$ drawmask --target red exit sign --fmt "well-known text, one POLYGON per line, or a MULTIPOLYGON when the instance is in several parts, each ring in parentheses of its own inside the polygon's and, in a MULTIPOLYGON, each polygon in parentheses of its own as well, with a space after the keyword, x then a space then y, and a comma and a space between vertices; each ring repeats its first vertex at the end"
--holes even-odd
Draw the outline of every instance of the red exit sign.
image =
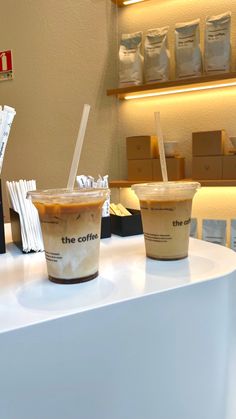
POLYGON ((5 51, 0 51, 0 80, 7 80, 12 79, 13 66, 12 63, 12 52, 11 50, 7 50, 5 51))

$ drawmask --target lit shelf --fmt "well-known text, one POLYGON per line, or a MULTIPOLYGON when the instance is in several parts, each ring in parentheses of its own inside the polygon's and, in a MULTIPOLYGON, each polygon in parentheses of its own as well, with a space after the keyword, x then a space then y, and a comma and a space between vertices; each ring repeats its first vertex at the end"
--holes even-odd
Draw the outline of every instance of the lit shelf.
POLYGON ((135 98, 158 96, 177 93, 190 92, 200 90, 213 89, 217 88, 226 87, 236 86, 236 72, 232 72, 230 73, 224 73, 212 75, 197 77, 199 78, 191 78, 179 80, 175 80, 164 82, 157 82, 150 84, 145 84, 136 86, 132 86, 107 90, 107 96, 115 96, 121 99, 137 99, 135 98))
MULTIPOLYGON (((224 180, 198 180, 194 179, 194 181, 198 181, 201 185, 202 186, 236 186, 236 179, 224 180)), ((114 180, 109 182, 109 187, 112 188, 122 188, 131 187, 131 185, 138 183, 145 183, 154 182, 156 181, 144 180, 137 180, 139 181, 131 180, 114 180)), ((193 179, 184 179, 181 181, 193 181, 193 179)))
POLYGON ((146 1, 148 0, 110 0, 114 3, 119 7, 127 6, 130 5, 146 1))

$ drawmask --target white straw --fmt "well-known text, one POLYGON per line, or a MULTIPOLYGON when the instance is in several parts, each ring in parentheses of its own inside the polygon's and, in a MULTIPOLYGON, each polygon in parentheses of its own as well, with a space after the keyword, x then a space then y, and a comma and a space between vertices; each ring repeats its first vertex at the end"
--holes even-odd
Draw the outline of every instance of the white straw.
POLYGON ((72 162, 68 181, 67 186, 68 189, 73 189, 77 172, 81 153, 84 138, 88 120, 90 110, 90 106, 91 105, 85 104, 83 110, 80 126, 78 134, 75 148, 72 162))
POLYGON ((158 144, 160 158, 161 170, 162 174, 162 178, 164 182, 168 182, 168 177, 167 173, 166 162, 164 146, 164 142, 161 128, 160 119, 160 112, 155 112, 154 114, 155 116, 156 128, 158 144))

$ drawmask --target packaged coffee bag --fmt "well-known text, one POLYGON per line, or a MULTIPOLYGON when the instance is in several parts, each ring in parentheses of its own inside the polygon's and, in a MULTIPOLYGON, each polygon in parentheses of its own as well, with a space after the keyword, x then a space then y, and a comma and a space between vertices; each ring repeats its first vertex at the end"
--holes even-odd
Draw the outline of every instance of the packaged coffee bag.
POLYGON ((190 229, 190 237, 196 238, 198 237, 197 230, 197 218, 191 218, 190 229))
POLYGON ((189 22, 176 24, 175 29, 175 50, 176 72, 176 78, 185 78, 201 76, 202 70, 202 63, 200 45, 200 37, 199 26, 200 20, 199 19, 189 22))
POLYGON ((236 219, 232 219, 231 222, 230 226, 231 230, 230 239, 230 248, 235 251, 236 251, 236 219))
POLYGON ((167 36, 169 27, 164 27, 162 28, 152 29, 148 30, 145 38, 144 49, 144 72, 145 82, 149 83, 157 81, 164 81, 169 80, 169 68, 170 54, 168 48, 168 43, 167 36))
POLYGON ((227 12, 217 16, 208 17, 206 20, 205 33, 205 44, 204 65, 206 73, 223 72, 230 72, 231 56, 230 34, 231 30, 231 12, 227 12))
POLYGON ((204 221, 203 219, 202 232, 202 238, 203 240, 218 244, 225 246, 226 244, 226 220, 209 220, 205 219, 204 221))
POLYGON ((119 56, 119 77, 120 87, 123 87, 131 85, 138 85, 143 83, 143 57, 141 54, 140 50, 142 42, 142 32, 137 32, 130 34, 122 34, 120 43, 119 56))

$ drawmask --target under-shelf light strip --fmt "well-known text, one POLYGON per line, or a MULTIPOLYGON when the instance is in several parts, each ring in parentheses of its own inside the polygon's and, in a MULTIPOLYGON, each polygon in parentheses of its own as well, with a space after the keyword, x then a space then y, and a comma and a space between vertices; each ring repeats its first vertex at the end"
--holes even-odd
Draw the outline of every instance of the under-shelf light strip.
POLYGON ((128 5, 141 2, 145 1, 143 0, 125 0, 127 1, 123 1, 123 5, 128 5))
POLYGON ((163 91, 159 92, 134 94, 135 95, 128 95, 123 98, 127 100, 142 98, 146 98, 158 96, 174 94, 189 92, 205 90, 213 89, 236 86, 236 81, 232 82, 224 83, 219 84, 194 87, 184 88, 180 89, 163 91))

